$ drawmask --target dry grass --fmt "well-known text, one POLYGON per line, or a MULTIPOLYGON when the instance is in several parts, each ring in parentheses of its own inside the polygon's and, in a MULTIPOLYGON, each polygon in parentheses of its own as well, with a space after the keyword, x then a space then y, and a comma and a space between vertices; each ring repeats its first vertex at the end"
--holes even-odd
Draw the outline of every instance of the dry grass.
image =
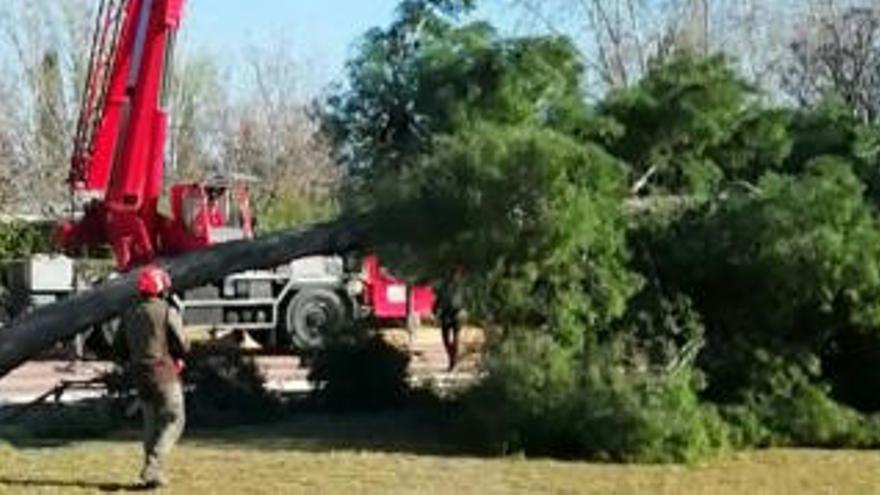
MULTIPOLYGON (((324 440, 310 441, 299 432, 283 427, 241 429, 222 433, 220 437, 190 438, 174 453, 170 474, 174 484, 171 493, 345 493, 496 494, 506 493, 689 494, 859 494, 880 493, 880 452, 781 450, 739 454, 699 466, 630 466, 516 459, 494 459, 407 453, 418 449, 397 448, 397 452, 385 452, 361 442, 361 447, 330 447, 324 440)), ((127 489, 138 469, 139 446, 133 438, 114 441, 76 443, 58 447, 34 447, 15 450, 0 448, 0 493, 89 493, 127 489)))

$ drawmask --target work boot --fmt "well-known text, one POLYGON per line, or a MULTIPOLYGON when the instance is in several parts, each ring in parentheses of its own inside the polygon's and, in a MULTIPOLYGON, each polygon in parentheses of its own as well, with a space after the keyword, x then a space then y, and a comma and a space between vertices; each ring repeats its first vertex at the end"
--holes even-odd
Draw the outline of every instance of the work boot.
POLYGON ((163 473, 161 467, 157 461, 148 461, 142 471, 140 477, 144 488, 153 489, 167 486, 168 482, 163 473))

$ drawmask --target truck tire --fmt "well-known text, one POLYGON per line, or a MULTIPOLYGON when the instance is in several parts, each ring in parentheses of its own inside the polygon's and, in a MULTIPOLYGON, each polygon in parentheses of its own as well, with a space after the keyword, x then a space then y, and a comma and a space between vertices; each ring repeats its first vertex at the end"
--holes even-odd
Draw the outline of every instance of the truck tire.
POLYGON ((303 351, 311 351, 319 349, 324 345, 328 336, 342 329, 347 319, 347 312, 342 300, 338 294, 330 290, 324 289, 304 289, 295 295, 288 305, 286 311, 286 329, 291 342, 296 349, 303 351))

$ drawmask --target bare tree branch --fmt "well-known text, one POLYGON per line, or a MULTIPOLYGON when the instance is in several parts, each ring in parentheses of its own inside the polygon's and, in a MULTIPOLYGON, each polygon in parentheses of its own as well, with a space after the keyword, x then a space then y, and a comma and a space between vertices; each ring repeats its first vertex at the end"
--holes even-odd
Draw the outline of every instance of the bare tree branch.
POLYGON ((788 65, 783 80, 784 88, 790 96, 803 105, 812 105, 831 94, 836 94, 851 106, 856 116, 866 122, 875 122, 880 114, 880 7, 870 8, 852 7, 841 11, 836 3, 828 0, 821 8, 814 6, 811 17, 801 28, 799 35, 791 45, 792 58, 788 65))

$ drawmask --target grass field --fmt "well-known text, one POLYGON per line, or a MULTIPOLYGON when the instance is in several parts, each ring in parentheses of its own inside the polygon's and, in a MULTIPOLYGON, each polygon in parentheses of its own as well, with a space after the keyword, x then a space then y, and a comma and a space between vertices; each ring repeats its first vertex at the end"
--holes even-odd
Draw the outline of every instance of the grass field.
MULTIPOLYGON (((417 441, 412 440, 410 419, 403 418, 397 428, 389 428, 388 418, 336 418, 318 417, 281 425, 241 428, 219 432, 191 432, 175 454, 169 473, 173 483, 170 493, 259 493, 276 494, 299 493, 366 493, 483 494, 522 493, 673 494, 861 494, 880 493, 880 452, 780 450, 736 454, 697 466, 626 466, 540 460, 484 458, 456 454, 446 447, 441 436, 419 435, 417 441)), ((107 440, 24 444, 15 449, 0 447, 0 493, 94 493, 130 490, 139 466, 139 447, 134 430, 107 440)))

